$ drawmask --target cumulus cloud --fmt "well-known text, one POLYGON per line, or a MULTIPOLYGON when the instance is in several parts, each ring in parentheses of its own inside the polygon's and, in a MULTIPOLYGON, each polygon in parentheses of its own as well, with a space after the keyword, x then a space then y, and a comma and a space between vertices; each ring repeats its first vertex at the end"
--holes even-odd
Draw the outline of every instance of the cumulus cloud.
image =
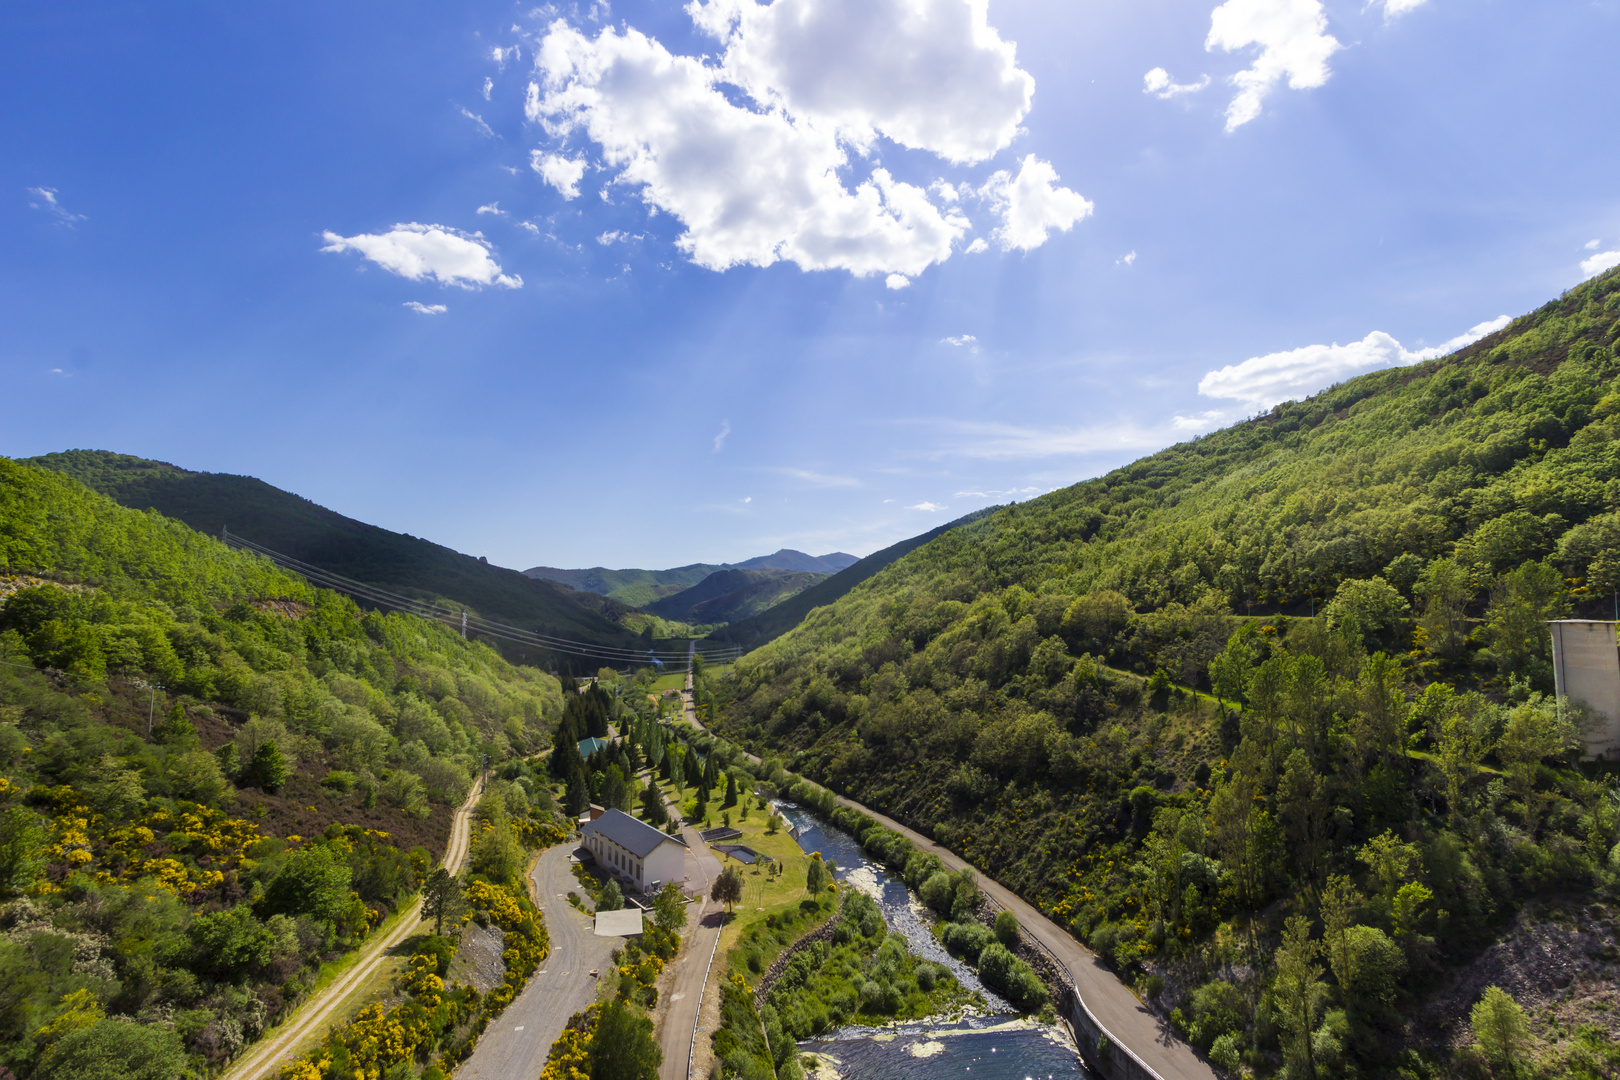
POLYGON ((924 501, 917 504, 910 505, 906 508, 913 510, 931 513, 937 513, 948 509, 948 506, 934 503, 930 501, 924 501))
POLYGON ((507 216, 507 212, 500 209, 497 201, 489 204, 482 205, 477 208, 476 213, 480 215, 489 214, 502 217, 507 216))
POLYGON ((695 58, 672 55, 662 45, 634 30, 604 30, 594 41, 557 22, 539 52, 550 88, 535 115, 560 133, 581 129, 600 146, 607 166, 620 170, 615 182, 638 188, 647 202, 680 218, 688 227, 676 243, 699 265, 719 271, 740 264, 767 266, 785 258, 807 269, 846 269, 860 276, 878 273, 916 274, 945 257, 968 226, 965 218, 932 205, 924 189, 896 180, 879 167, 851 193, 836 173, 848 160, 831 130, 795 120, 780 111, 754 112, 734 105, 717 86, 715 73, 695 58))
POLYGON ((531 167, 543 180, 561 193, 565 200, 571 200, 579 196, 579 183, 585 172, 586 164, 583 159, 569 159, 556 154, 549 154, 536 150, 531 152, 531 167))
MULTIPOLYGON (((946 260, 971 226, 959 203, 974 187, 938 181, 925 188, 903 181, 870 159, 880 138, 962 165, 982 162, 1010 145, 1032 103, 1034 78, 1017 66, 1014 46, 988 24, 985 0, 692 0, 685 8, 698 30, 721 44, 718 58, 679 55, 632 27, 608 28, 591 37, 559 19, 549 26, 535 56, 537 79, 529 88, 525 113, 557 140, 581 133, 597 147, 613 186, 623 185, 655 210, 672 213, 685 226, 677 245, 699 265, 712 269, 790 261, 807 270, 840 269, 902 287, 932 264, 946 260)), ((1000 173, 999 208, 1021 207, 1017 225, 1003 225, 1004 245, 1030 247, 1089 213, 1090 204, 1027 161, 1016 182, 1000 173)), ((578 179, 560 175, 550 181, 567 195, 578 179)), ((563 159, 535 151, 534 166, 563 159)), ((966 251, 984 250, 978 239, 966 251)))
POLYGON ((426 304, 416 301, 407 301, 403 306, 420 314, 431 315, 443 314, 448 310, 445 304, 426 304))
POLYGON ((1342 45, 1326 32, 1327 20, 1320 0, 1229 0, 1213 10, 1205 49, 1219 48, 1231 52, 1258 46, 1259 50, 1250 67, 1230 78, 1239 91, 1226 110, 1226 132, 1230 132, 1258 117, 1264 98, 1284 79, 1293 90, 1322 87, 1331 74, 1327 61, 1342 45))
POLYGON ((976 254, 988 250, 989 244, 983 237, 977 237, 964 250, 964 254, 976 254))
POLYGON ((42 211, 65 224, 70 224, 87 219, 87 215, 69 212, 60 202, 57 189, 44 187, 31 187, 26 190, 33 198, 29 204, 31 208, 42 211))
POLYGON ((522 287, 521 277, 503 273, 488 244, 479 233, 468 234, 436 224, 403 223, 384 234, 363 234, 347 238, 328 230, 322 234, 326 243, 321 251, 336 253, 355 251, 390 272, 413 281, 428 279, 469 288, 492 284, 510 288, 522 287))
POLYGON ((1226 418, 1226 412, 1219 410, 1210 410, 1190 416, 1175 415, 1172 420, 1172 427, 1179 432, 1201 432, 1211 430, 1219 426, 1226 418))
POLYGON ((761 104, 835 128, 854 145, 868 147, 879 134, 909 148, 927 150, 955 163, 981 162, 1010 144, 1033 99, 1034 78, 1016 65, 1015 47, 988 24, 985 0, 776 0, 768 5, 749 0, 698 0, 687 7, 697 25, 726 46, 722 64, 727 78, 761 104))
POLYGON ((1212 79, 1205 74, 1197 83, 1175 84, 1166 70, 1161 67, 1157 67, 1144 74, 1144 93, 1163 99, 1167 99, 1200 91, 1207 87, 1212 79))
POLYGON ((1614 250, 1595 254, 1581 262, 1581 268, 1584 275, 1588 278, 1595 276, 1620 264, 1620 250, 1614 250))
POLYGON ((1089 200, 1067 188, 1055 186, 1059 178, 1051 164, 1031 154, 1023 158, 1016 178, 1004 170, 993 173, 981 190, 981 194, 1000 217, 1002 223, 992 234, 1004 250, 1020 249, 1027 251, 1043 244, 1052 230, 1067 231, 1076 223, 1092 213, 1094 206, 1089 200))
POLYGON ((1375 330, 1360 341, 1344 344, 1314 345, 1252 358, 1206 374, 1199 384, 1200 395, 1234 400, 1265 410, 1281 402, 1300 399, 1354 375, 1381 368, 1413 364, 1447 355, 1507 326, 1512 319, 1505 315, 1479 324, 1438 346, 1409 351, 1387 333, 1375 330))

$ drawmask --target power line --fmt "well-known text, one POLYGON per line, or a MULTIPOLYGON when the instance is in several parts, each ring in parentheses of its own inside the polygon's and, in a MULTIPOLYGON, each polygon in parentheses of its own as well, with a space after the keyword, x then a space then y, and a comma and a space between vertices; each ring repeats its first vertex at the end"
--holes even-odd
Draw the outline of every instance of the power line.
MULTIPOLYGON (((273 550, 222 530, 222 538, 227 545, 260 555, 283 567, 303 576, 315 585, 347 593, 360 599, 453 626, 459 621, 463 628, 520 644, 570 655, 629 663, 643 663, 649 660, 678 663, 695 651, 695 641, 686 652, 630 649, 568 639, 504 624, 465 612, 456 612, 373 585, 355 580, 273 550)), ((737 659, 744 650, 735 646, 701 652, 706 662, 724 662, 737 659)))

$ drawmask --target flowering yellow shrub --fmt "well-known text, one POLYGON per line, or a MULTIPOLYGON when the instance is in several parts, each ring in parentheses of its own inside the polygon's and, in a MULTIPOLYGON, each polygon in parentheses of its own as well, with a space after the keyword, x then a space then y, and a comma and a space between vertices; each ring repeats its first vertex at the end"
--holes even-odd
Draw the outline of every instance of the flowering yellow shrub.
POLYGON ((582 1014, 575 1014, 551 1048, 547 1061, 540 1075, 540 1080, 589 1080, 589 1049, 599 1016, 600 1005, 593 1005, 582 1014))

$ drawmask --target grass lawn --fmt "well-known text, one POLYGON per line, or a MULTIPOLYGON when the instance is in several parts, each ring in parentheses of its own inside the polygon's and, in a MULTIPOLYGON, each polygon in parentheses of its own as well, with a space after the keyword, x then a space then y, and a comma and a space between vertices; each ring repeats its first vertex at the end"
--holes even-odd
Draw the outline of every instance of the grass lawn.
POLYGON ((661 694, 664 690, 680 690, 685 688, 685 671, 681 671, 668 673, 655 678, 648 686, 648 692, 661 694))

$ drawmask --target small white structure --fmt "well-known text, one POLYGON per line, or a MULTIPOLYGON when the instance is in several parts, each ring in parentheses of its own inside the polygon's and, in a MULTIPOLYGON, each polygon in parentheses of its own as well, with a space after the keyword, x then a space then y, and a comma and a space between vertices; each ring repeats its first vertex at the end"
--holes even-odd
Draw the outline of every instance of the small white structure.
POLYGON ((603 937, 627 937, 641 934, 644 930, 642 910, 635 908, 627 908, 597 913, 595 919, 594 936, 603 937))
POLYGON ((1556 693, 1559 699, 1581 700, 1590 710, 1597 725, 1580 734, 1585 752, 1594 757, 1612 756, 1620 751, 1620 647, 1617 642, 1615 621, 1559 620, 1550 622, 1556 693))
POLYGON ((585 847, 593 854, 600 865, 625 881, 637 892, 644 893, 670 882, 680 883, 685 880, 685 845, 655 828, 617 809, 609 809, 600 817, 583 825, 581 830, 585 847))

